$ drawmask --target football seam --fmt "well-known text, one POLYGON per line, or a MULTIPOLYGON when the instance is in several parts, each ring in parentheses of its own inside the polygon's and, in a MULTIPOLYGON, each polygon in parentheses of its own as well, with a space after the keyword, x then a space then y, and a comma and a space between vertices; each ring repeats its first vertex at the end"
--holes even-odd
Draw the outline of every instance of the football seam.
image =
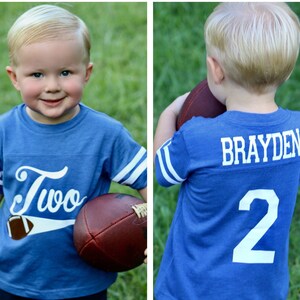
MULTIPOLYGON (((98 250, 103 253, 108 258, 115 263, 117 263, 123 267, 127 268, 131 266, 128 265, 125 265, 121 262, 117 261, 115 258, 105 251, 99 247, 99 245, 96 240, 93 237, 89 240, 88 240, 82 248, 81 250, 81 254, 85 249, 87 247, 88 247, 91 242, 95 242, 94 243, 98 250)), ((103 270, 106 271, 111 272, 115 272, 108 269, 110 268, 105 268, 104 266, 103 270)))
MULTIPOLYGON (((86 214, 86 208, 87 207, 83 206, 83 210, 82 214, 83 212, 83 217, 84 223, 86 230, 90 235, 91 237, 91 235, 88 224, 86 214)), ((79 249, 79 253, 81 254, 83 250, 84 249, 86 244, 90 242, 93 239, 91 238, 89 239, 88 239, 86 243, 79 249)))
POLYGON ((106 227, 100 232, 99 231, 96 235, 92 235, 91 233, 92 232, 88 232, 91 234, 91 236, 96 237, 102 233, 107 229, 111 227, 115 227, 118 222, 119 224, 119 222, 124 220, 130 217, 136 213, 133 212, 119 219, 114 222, 113 222, 106 227))
MULTIPOLYGON (((127 267, 125 268, 132 266, 129 264, 125 264, 118 260, 116 260, 116 258, 111 256, 111 255, 102 249, 101 251, 106 255, 111 258, 111 260, 119 264, 125 266, 123 267, 127 267)), ((108 227, 113 227, 118 223, 124 220, 125 220, 130 217, 134 214, 136 213, 131 213, 133 214, 130 214, 118 220, 118 222, 116 222, 110 226, 109 226, 104 229, 110 228, 108 227)), ((98 248, 100 249, 100 246, 95 238, 103 232, 105 230, 103 230, 93 237, 93 239, 98 248)))
POLYGON ((126 216, 121 218, 110 224, 104 228, 99 232, 96 235, 91 232, 89 227, 88 224, 85 212, 85 209, 84 211, 84 222, 87 230, 91 238, 87 240, 87 243, 96 238, 94 237, 96 237, 102 233, 107 229, 111 227, 116 225, 119 222, 131 216, 136 213, 133 212, 126 216))

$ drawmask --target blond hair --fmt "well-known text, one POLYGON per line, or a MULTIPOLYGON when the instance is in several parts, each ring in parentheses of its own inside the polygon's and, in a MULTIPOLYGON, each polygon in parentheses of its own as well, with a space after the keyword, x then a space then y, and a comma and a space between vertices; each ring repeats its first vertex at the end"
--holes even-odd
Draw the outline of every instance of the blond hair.
POLYGON ((206 22, 205 27, 205 38, 207 51, 207 55, 212 56, 218 59, 228 77, 239 85, 251 91, 260 93, 266 91, 268 87, 277 87, 285 81, 289 76, 294 68, 298 56, 300 39, 300 27, 297 15, 284 3, 249 3, 245 2, 241 3, 223 3, 217 6, 206 22))
POLYGON ((18 18, 9 30, 7 38, 11 65, 16 65, 18 61, 17 58, 17 51, 23 46, 29 45, 33 43, 53 40, 73 38, 77 35, 82 38, 84 47, 86 51, 84 61, 88 64, 90 57, 90 51, 91 45, 89 32, 84 22, 78 17, 66 10, 60 7, 52 5, 42 5, 31 8, 18 18))

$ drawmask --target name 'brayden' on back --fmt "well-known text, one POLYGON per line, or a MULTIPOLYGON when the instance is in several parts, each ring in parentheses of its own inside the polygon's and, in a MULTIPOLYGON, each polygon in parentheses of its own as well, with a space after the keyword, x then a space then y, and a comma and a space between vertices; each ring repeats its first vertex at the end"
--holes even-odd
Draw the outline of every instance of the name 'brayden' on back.
POLYGON ((226 166, 255 163, 266 163, 272 161, 276 161, 284 159, 290 159, 300 155, 300 143, 299 128, 296 129, 279 132, 255 135, 250 135, 247 137, 240 136, 226 137, 221 138, 222 150, 223 156, 222 165, 226 166))

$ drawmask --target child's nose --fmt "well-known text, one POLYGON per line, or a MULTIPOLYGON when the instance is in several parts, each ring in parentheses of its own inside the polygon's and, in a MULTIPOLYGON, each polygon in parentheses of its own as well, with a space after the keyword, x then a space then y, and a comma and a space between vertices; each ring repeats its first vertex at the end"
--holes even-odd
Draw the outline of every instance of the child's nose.
POLYGON ((48 78, 47 78, 46 82, 45 91, 49 93, 51 93, 55 92, 60 91, 61 88, 60 87, 59 80, 53 76, 52 76, 48 78))

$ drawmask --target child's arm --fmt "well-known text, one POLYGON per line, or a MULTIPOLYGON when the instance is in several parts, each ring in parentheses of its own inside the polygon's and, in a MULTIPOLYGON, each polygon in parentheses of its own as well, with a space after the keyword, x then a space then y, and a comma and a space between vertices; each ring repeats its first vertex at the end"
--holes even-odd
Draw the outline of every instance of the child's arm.
POLYGON ((183 104, 189 93, 187 93, 177 98, 164 110, 160 116, 156 130, 155 136, 154 139, 154 158, 155 156, 157 151, 164 143, 165 142, 173 136, 176 130, 176 123, 177 117, 183 104))

